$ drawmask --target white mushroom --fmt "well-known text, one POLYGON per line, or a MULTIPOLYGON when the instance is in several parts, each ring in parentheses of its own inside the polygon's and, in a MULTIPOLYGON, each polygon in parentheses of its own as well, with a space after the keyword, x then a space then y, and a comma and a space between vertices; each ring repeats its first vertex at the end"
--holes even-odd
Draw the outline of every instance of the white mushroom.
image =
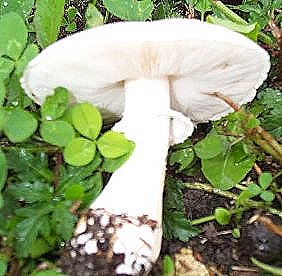
POLYGON ((85 215, 80 219, 77 228, 85 230, 76 235, 66 249, 61 260, 62 269, 71 275, 113 275, 117 274, 138 275, 150 270, 151 264, 156 261, 160 251, 162 232, 162 197, 166 166, 166 157, 170 142, 180 142, 192 133, 193 126, 190 120, 200 122, 217 119, 231 111, 229 107, 220 100, 207 94, 218 91, 229 97, 238 104, 246 103, 254 98, 257 89, 266 77, 270 66, 268 54, 256 44, 247 38, 222 27, 194 20, 182 19, 171 19, 151 22, 126 22, 111 24, 84 31, 56 42, 45 50, 29 64, 22 79, 22 85, 28 95, 40 104, 57 86, 67 87, 76 101, 88 101, 96 105, 101 111, 106 119, 116 118, 122 116, 122 120, 113 127, 135 142, 136 146, 131 158, 119 169, 113 175, 101 195, 94 201, 85 215), (80 236, 92 232, 91 239, 82 244, 80 236), (169 129, 174 125, 171 135, 169 129))

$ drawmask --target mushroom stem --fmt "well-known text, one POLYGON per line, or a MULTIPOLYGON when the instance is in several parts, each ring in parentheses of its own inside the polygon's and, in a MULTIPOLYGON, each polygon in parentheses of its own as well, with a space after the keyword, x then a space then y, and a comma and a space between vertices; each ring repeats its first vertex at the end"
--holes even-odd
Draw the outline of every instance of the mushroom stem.
POLYGON ((166 160, 169 143, 170 118, 163 115, 168 113, 170 109, 169 82, 167 79, 139 79, 125 82, 125 106, 122 120, 113 128, 117 131, 123 132, 127 138, 135 142, 135 148, 129 160, 111 176, 109 182, 102 193, 93 203, 90 207, 92 209, 103 208, 114 213, 129 213, 133 216, 138 216, 147 215, 152 219, 159 221, 161 216, 163 183, 165 178, 166 160))
POLYGON ((101 194, 91 205, 86 214, 80 218, 75 231, 75 235, 67 247, 61 259, 63 264, 61 269, 71 275, 80 275, 82 263, 84 263, 83 275, 95 271, 96 275, 142 275, 147 273, 158 257, 161 247, 162 227, 162 198, 166 166, 166 159, 169 145, 170 125, 170 104, 169 79, 139 79, 125 82, 125 107, 122 120, 115 125, 114 129, 124 133, 127 137, 135 142, 135 148, 129 160, 111 176, 110 180, 101 194), (85 263, 89 263, 91 268, 85 268, 85 263))

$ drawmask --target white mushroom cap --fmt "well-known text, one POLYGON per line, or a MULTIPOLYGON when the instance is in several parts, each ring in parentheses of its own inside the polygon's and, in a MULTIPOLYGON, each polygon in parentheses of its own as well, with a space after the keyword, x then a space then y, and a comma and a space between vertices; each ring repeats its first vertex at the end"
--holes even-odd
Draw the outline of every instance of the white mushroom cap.
POLYGON ((217 119, 230 111, 229 107, 220 100, 206 94, 214 92, 220 92, 229 97, 237 104, 245 103, 253 99, 257 89, 266 77, 270 65, 268 53, 246 37, 220 26, 189 19, 169 19, 151 22, 123 22, 101 26, 78 33, 57 42, 47 48, 29 64, 22 79, 22 85, 28 95, 40 104, 56 87, 63 86, 70 90, 76 101, 88 101, 99 107, 104 115, 119 117, 122 113, 124 106, 124 94, 123 83, 127 80, 143 78, 157 78, 168 77, 170 81, 171 107, 195 121, 200 122, 217 119))

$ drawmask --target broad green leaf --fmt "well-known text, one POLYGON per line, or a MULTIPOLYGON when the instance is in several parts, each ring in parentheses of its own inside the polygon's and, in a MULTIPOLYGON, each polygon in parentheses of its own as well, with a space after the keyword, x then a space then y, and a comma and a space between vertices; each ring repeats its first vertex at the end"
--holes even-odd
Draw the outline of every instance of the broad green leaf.
POLYGON ((31 251, 31 247, 30 247, 36 239, 38 235, 38 231, 41 226, 41 221, 39 216, 35 214, 35 216, 24 219, 23 221, 17 224, 16 229, 16 253, 18 257, 23 258, 28 257, 31 251))
POLYGON ((259 177, 259 182, 260 186, 264 189, 266 189, 271 185, 272 179, 272 174, 267 172, 262 173, 259 177))
POLYGON ((9 79, 10 75, 12 72, 14 68, 15 64, 12 60, 9 59, 4 57, 0 57, 0 80, 1 82, 6 80, 9 79))
POLYGON ((195 10, 199 11, 202 15, 202 19, 203 17, 203 15, 208 11, 212 10, 211 2, 208 0, 186 0, 186 2, 187 4, 192 6, 195 10))
POLYGON ((69 142, 65 149, 63 153, 65 161, 69 164, 75 166, 83 166, 88 164, 94 159, 96 151, 96 147, 95 143, 87 139, 78 137, 79 138, 75 138, 69 142))
POLYGON ((68 200, 74 201, 77 200, 81 200, 84 195, 84 189, 82 185, 80 184, 74 184, 70 186, 65 190, 65 198, 68 200))
POLYGON ((8 265, 8 257, 6 255, 2 254, 0 254, 0 276, 5 276, 7 271, 8 265))
POLYGON ((264 201, 269 202, 273 201, 275 197, 275 195, 270 191, 263 191, 260 195, 260 196, 264 201))
POLYGON ((163 222, 164 230, 164 237, 169 240, 175 237, 184 242, 189 240, 192 237, 196 236, 198 232, 195 227, 191 225, 190 221, 188 221, 183 212, 176 211, 170 210, 165 210, 164 215, 164 224, 163 222))
POLYGON ((179 171, 183 170, 193 161, 194 157, 194 153, 192 148, 187 148, 185 149, 177 150, 170 155, 169 162, 170 165, 173 165, 177 163, 181 166, 179 166, 179 171))
POLYGON ((28 18, 34 3, 34 0, 0 0, 0 18, 3 14, 11 12, 15 12, 20 15, 24 18, 28 18))
POLYGON ((114 0, 103 0, 103 3, 107 10, 116 16, 120 18, 125 20, 136 21, 145 21, 145 20, 150 18, 153 10, 154 8, 153 2, 150 0, 144 0, 140 1, 132 0, 123 0, 122 3, 118 1, 114 0))
POLYGON ((102 118, 100 113, 96 107, 89 103, 80 103, 75 106, 72 110, 72 121, 75 128, 79 133, 88 138, 94 140, 96 139, 100 132, 102 127, 102 118))
POLYGON ((22 109, 17 108, 15 109, 14 109, 8 113, 7 118, 3 126, 3 130, 5 134, 9 139, 12 143, 22 142, 28 138, 34 133, 37 128, 37 121, 32 115, 32 114, 27 111, 22 110, 22 109))
POLYGON ((216 211, 214 213, 216 221, 221 225, 226 225, 230 222, 231 216, 230 212, 226 208, 218 207, 214 210, 216 211))
POLYGON ((205 176, 211 183, 214 187, 226 190, 230 189, 240 182, 246 175, 251 169, 254 163, 254 158, 250 156, 245 153, 243 144, 237 143, 223 154, 222 153, 210 159, 202 159, 202 170, 205 176))
POLYGON ((24 51, 20 58, 16 63, 15 65, 16 67, 16 71, 15 69, 16 74, 20 77, 22 75, 25 68, 29 61, 35 57, 39 52, 38 46, 35 44, 29 44, 24 51))
POLYGON ((3 187, 4 187, 7 176, 7 163, 5 155, 2 151, 1 149, 0 151, 0 192, 3 187))
POLYGON ((39 43, 42 48, 45 48, 57 40, 58 35, 64 12, 64 8, 65 0, 36 0, 36 10, 34 20, 35 28, 39 43))
POLYGON ((122 156, 131 151, 134 146, 134 145, 131 141, 127 140, 124 134, 116 132, 110 130, 103 134, 97 141, 97 146, 99 150, 99 151, 104 157, 109 158, 117 158, 122 156))
POLYGON ((4 15, 0 18, 0 56, 5 55, 15 60, 17 60, 25 47, 27 40, 27 30, 24 22, 22 18, 17 14, 12 12, 4 15))
POLYGON ((53 95, 47 96, 41 108, 41 115, 43 119, 48 120, 54 120, 59 118, 64 115, 67 109, 69 103, 70 97, 68 90, 62 87, 56 87, 54 91, 53 95))
POLYGON ((249 185, 248 183, 247 189, 251 194, 252 196, 256 196, 260 194, 262 191, 261 187, 254 183, 250 183, 249 185))
POLYGON ((85 15, 86 21, 86 28, 91 28, 96 27, 104 24, 104 20, 103 16, 95 6, 94 4, 90 3, 89 4, 86 11, 85 15))
POLYGON ((60 146, 58 147, 63 147, 67 145, 75 136, 75 133, 73 127, 68 123, 67 122, 58 120, 59 121, 43 121, 40 128, 40 133, 43 139, 47 142, 53 145, 60 146))
POLYGON ((105 172, 113 173, 115 171, 123 165, 130 157, 134 148, 134 146, 131 151, 128 153, 120 157, 116 158, 104 158, 102 165, 102 170, 105 172))
POLYGON ((225 140, 227 139, 223 136, 212 133, 208 135, 194 146, 194 150, 195 150, 197 156, 202 159, 208 159, 213 158, 221 153, 223 153, 226 149, 225 140))

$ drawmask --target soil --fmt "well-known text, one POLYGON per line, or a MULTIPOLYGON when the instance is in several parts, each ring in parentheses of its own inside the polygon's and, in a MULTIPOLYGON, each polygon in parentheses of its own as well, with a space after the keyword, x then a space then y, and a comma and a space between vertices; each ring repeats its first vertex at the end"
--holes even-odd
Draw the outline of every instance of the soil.
MULTIPOLYGON (((272 232, 274 230, 262 223, 256 222, 249 224, 249 219, 258 213, 254 210, 253 212, 246 212, 240 221, 233 220, 228 226, 221 226, 213 221, 199 225, 200 235, 185 243, 177 240, 168 241, 163 239, 161 255, 157 263, 150 274, 152 276, 157 276, 162 275, 162 258, 166 253, 172 256, 183 248, 188 247, 192 248, 194 256, 197 260, 203 263, 208 267, 210 275, 252 276, 261 275, 261 271, 251 263, 250 256, 254 255, 257 259, 282 267, 282 234, 272 232), (241 234, 241 238, 234 238, 231 233, 233 228, 240 226, 241 234)), ((206 216, 211 215, 216 207, 222 207, 229 208, 234 206, 234 202, 223 197, 202 191, 186 189, 184 192, 185 206, 187 216, 190 220, 206 216)), ((88 1, 86 0, 73 0, 68 4, 76 7, 79 11, 81 15, 76 17, 77 31, 83 30, 85 23, 84 16, 88 1)), ((203 175, 200 174, 192 177, 176 174, 174 168, 169 167, 167 170, 171 177, 185 181, 206 182, 203 175)), ((264 162, 259 164, 262 170, 276 173, 282 169, 271 157, 267 157, 264 162)), ((200 124, 192 137, 192 141, 196 142, 204 137, 209 130, 210 125, 206 124, 200 124)), ((190 14, 187 5, 180 4, 177 8, 179 13, 183 15, 190 14)), ((226 4, 236 5, 242 2, 239 0, 231 0, 227 1, 222 1, 226 4)), ((70 35, 62 27, 60 38, 70 35)), ((111 15, 108 19, 109 22, 121 21, 117 18, 111 15)), ((282 224, 277 218, 271 218, 278 226, 282 224)), ((104 15, 105 11, 101 4, 100 12, 104 15)), ((251 172, 249 176, 256 177, 256 172, 251 172)), ((280 61, 277 65, 279 71, 282 62, 280 61)), ((277 202, 278 208, 281 209, 281 203, 277 202)), ((282 183, 282 177, 276 181, 282 183)), ((98 8, 101 1, 97 1, 98 8)), ((189 275, 187 271, 187 274, 178 275, 189 275)))

